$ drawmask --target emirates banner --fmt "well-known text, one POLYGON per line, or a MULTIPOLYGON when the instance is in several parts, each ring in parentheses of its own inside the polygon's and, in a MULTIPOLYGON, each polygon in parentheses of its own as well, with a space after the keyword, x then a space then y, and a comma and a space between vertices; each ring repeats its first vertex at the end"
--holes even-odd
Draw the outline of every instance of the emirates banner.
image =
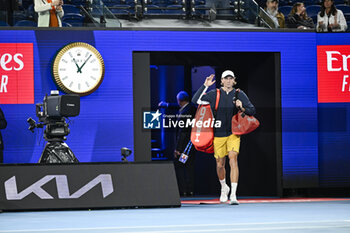
POLYGON ((33 59, 33 43, 0 43, 0 104, 34 104, 34 82, 33 59))
POLYGON ((326 46, 317 46, 318 72, 318 102, 321 103, 346 102, 350 102, 350 74, 349 70, 350 62, 350 45, 328 45, 326 46))

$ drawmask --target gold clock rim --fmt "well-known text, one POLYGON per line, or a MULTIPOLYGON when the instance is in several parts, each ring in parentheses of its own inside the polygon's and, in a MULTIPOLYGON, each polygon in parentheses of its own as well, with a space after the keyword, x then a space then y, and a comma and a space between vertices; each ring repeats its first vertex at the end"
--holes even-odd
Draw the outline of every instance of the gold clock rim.
POLYGON ((53 64, 53 74, 54 80, 61 90, 62 90, 66 93, 70 93, 77 94, 81 96, 85 96, 90 94, 94 92, 101 84, 104 78, 105 71, 105 67, 103 59, 101 55, 97 49, 93 46, 87 43, 81 42, 76 42, 65 45, 63 48, 61 48, 54 59, 53 64), (101 70, 100 74, 98 78, 99 79, 96 85, 95 85, 90 89, 86 91, 82 92, 76 92, 71 90, 64 85, 61 80, 59 76, 58 69, 59 62, 64 54, 69 50, 76 47, 83 47, 91 51, 97 58, 100 64, 101 70))

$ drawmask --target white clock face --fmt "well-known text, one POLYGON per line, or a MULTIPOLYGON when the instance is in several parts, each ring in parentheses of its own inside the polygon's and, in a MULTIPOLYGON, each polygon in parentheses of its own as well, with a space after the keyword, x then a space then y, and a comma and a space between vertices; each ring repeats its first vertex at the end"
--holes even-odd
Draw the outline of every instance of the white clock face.
POLYGON ((54 75, 55 79, 58 84, 64 91, 73 93, 82 94, 88 94, 97 88, 100 84, 103 78, 104 72, 104 66, 102 58, 96 49, 91 46, 84 43, 79 43, 79 42, 67 46, 67 47, 60 52, 56 58, 55 62, 57 66, 54 70, 56 69, 57 75, 54 75))

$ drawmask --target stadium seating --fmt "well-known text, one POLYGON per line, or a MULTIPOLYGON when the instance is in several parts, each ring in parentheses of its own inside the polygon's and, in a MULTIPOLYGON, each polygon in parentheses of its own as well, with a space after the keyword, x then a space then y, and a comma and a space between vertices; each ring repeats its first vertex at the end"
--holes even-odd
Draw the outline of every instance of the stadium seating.
POLYGON ((37 23, 33 21, 27 20, 23 20, 16 22, 14 26, 23 27, 37 27, 37 23))
POLYGON ((312 18, 313 21, 316 26, 317 22, 317 15, 312 15, 314 16, 310 16, 308 17, 312 18))
MULTIPOLYGON (((279 3, 279 7, 290 5, 291 5, 292 1, 293 0, 280 0, 279 3)), ((266 1, 264 0, 259 0, 258 2, 260 7, 265 8, 266 6, 266 1)))
POLYGON ((9 26, 7 23, 7 22, 0 20, 0 27, 3 26, 9 26))
MULTIPOLYGON (((240 13, 248 11, 249 4, 247 4, 249 0, 243 0, 241 7, 242 11, 240 12, 237 0, 230 0, 230 7, 227 9, 216 9, 215 16, 211 17, 210 12, 205 0, 101 0, 101 5, 102 3, 118 18, 139 19, 152 17, 155 18, 172 18, 176 17, 183 18, 187 17, 214 20, 215 18, 224 19, 232 19, 242 17, 240 13)), ((84 13, 80 7, 81 6, 86 7, 87 0, 66 0, 63 6, 65 13, 64 19, 61 21, 64 22, 64 27, 77 27, 84 26, 84 20, 86 15, 94 9, 86 8, 88 13, 84 13)), ((27 21, 28 26, 33 24, 29 21, 36 21, 37 15, 34 11, 33 0, 22 0, 22 4, 23 11, 19 11, 14 14, 14 24, 18 23, 20 25, 27 21)), ((318 12, 320 11, 320 5, 322 0, 304 0, 304 2, 308 15, 316 22, 318 12)), ((279 0, 279 11, 287 17, 292 9, 292 5, 299 0, 279 0)), ((342 10, 344 14, 350 13, 350 6, 343 3, 348 0, 334 0, 335 3, 338 9, 342 10)), ((255 0, 260 6, 264 8, 267 0, 255 0)))
POLYGON ((75 6, 76 5, 65 4, 62 6, 65 14, 71 14, 69 13, 79 14, 80 12, 80 11, 79 7, 75 6))
POLYGON ((350 13, 344 13, 344 18, 345 16, 346 21, 350 21, 350 13))
POLYGON ((344 13, 344 16, 347 23, 348 29, 347 27, 347 32, 350 32, 350 13, 344 13))
POLYGON ((336 8, 340 10, 345 14, 346 13, 350 13, 350 6, 348 5, 342 4, 338 4, 340 5, 336 5, 336 8))
POLYGON ((144 8, 144 15, 149 15, 156 14, 160 15, 159 14, 163 13, 163 11, 159 6, 155 5, 146 5, 144 8))
POLYGON ((167 15, 171 15, 184 16, 186 13, 185 5, 185 1, 179 0, 144 0, 144 15, 152 15, 156 14, 158 15, 162 14, 167 15))
POLYGON ((33 5, 33 0, 22 0, 22 7, 23 9, 27 9, 32 3, 33 5))
POLYGON ((165 14, 183 15, 187 14, 186 13, 186 8, 181 5, 168 5, 164 11, 165 14))
POLYGON ((64 22, 62 22, 62 27, 72 27, 72 25, 68 23, 64 22))
POLYGON ((321 9, 321 6, 319 5, 310 5, 312 6, 308 6, 306 7, 306 11, 309 17, 311 17, 311 18, 319 13, 321 9))
POLYGON ((13 14, 13 24, 14 24, 19 21, 24 20, 32 19, 32 21, 34 16, 35 16, 33 13, 33 17, 28 17, 26 13, 23 11, 14 11, 13 14))
POLYGON ((131 1, 113 0, 108 3, 111 4, 113 3, 113 5, 109 7, 112 13, 117 14, 129 14, 134 13, 135 2, 133 0, 131 1))
POLYGON ((71 4, 77 6, 81 6, 79 5, 85 6, 86 2, 86 0, 71 0, 70 2, 71 4))
POLYGON ((284 14, 284 16, 290 15, 289 14, 292 9, 292 6, 281 6, 283 7, 279 7, 278 11, 284 14))
POLYGON ((334 0, 334 4, 336 5, 341 4, 345 4, 346 2, 346 0, 334 0))
POLYGON ((84 16, 83 16, 80 14, 71 13, 69 14, 65 14, 62 19, 62 22, 68 23, 74 27, 83 27, 84 20, 84 16))
POLYGON ((26 17, 30 20, 34 20, 36 16, 34 15, 36 14, 34 10, 34 4, 32 4, 27 7, 29 8, 26 8, 24 12, 25 12, 26 17))
POLYGON ((141 0, 103 0, 105 5, 109 8, 109 9, 117 18, 121 17, 122 18, 126 18, 123 16, 127 16, 129 20, 130 19, 137 19, 142 18, 144 9, 142 6, 143 4, 141 0))
POLYGON ((111 0, 102 0, 103 4, 108 7, 110 7, 114 5, 118 5, 119 4, 115 1, 111 0))
POLYGON ((303 2, 305 6, 318 5, 320 5, 322 1, 323 0, 305 0, 300 2, 303 2))
POLYGON ((234 0, 229 1, 230 5, 226 8, 216 8, 216 11, 213 11, 209 5, 206 5, 206 1, 200 0, 195 0, 191 2, 192 15, 205 19, 213 20, 218 17, 216 16, 226 19, 233 19, 234 17, 238 17, 239 13, 247 10, 246 3, 247 5, 246 1, 240 1, 237 5, 238 1, 234 0))

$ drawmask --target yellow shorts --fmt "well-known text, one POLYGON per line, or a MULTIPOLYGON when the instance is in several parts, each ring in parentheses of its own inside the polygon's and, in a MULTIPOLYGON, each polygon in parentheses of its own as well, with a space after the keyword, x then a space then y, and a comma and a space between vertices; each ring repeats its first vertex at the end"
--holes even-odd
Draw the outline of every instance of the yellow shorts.
POLYGON ((222 158, 228 155, 228 152, 232 150, 238 152, 239 154, 240 144, 240 136, 232 134, 230 136, 226 137, 214 137, 214 143, 213 141, 214 147, 214 154, 215 158, 222 158))

